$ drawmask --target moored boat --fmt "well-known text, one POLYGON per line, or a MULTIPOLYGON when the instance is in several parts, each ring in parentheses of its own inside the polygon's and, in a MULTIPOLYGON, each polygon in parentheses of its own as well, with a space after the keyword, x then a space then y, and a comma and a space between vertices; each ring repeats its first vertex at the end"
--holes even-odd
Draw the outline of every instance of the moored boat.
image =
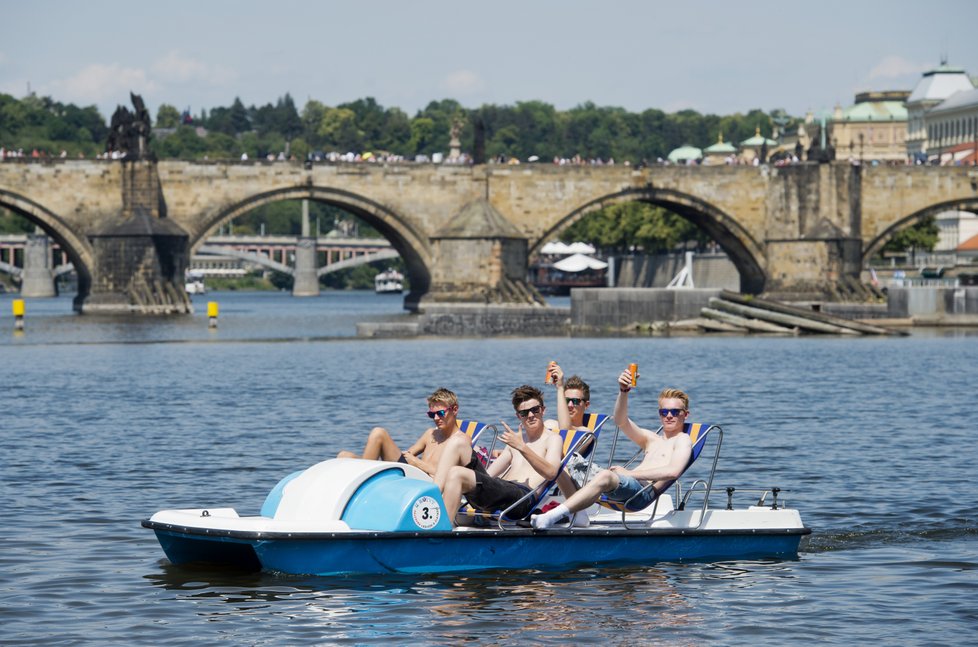
POLYGON ((540 531, 518 526, 452 527, 439 490, 427 474, 406 464, 354 459, 330 459, 282 479, 267 496, 258 516, 241 516, 232 508, 215 507, 159 511, 141 524, 154 531, 168 559, 175 564, 225 562, 242 568, 298 574, 333 575, 372 573, 430 573, 502 568, 561 568, 576 564, 627 563, 697 560, 725 560, 750 557, 796 557, 801 538, 811 532, 803 524, 798 511, 784 506, 783 492, 775 488, 762 493, 755 504, 734 510, 730 490, 725 508, 709 508, 709 492, 703 493, 702 505, 692 506, 689 499, 698 492, 696 482, 683 498, 676 489, 678 505, 665 493, 647 510, 626 515, 606 509, 591 516, 590 526, 540 531))

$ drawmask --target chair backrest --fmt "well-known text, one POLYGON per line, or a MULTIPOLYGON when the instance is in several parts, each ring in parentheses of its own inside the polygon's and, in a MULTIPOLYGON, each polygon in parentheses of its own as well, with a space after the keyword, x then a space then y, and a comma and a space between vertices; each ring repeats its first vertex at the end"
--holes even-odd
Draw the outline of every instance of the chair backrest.
POLYGON ((487 423, 483 423, 473 420, 461 420, 457 419, 456 423, 459 429, 469 437, 470 443, 474 445, 478 439, 479 435, 483 432, 488 425, 487 423))
POLYGON ((595 439, 579 452, 582 456, 586 458, 593 452, 597 439, 604 424, 608 420, 609 416, 605 414, 593 413, 586 413, 583 420, 583 424, 580 428, 573 430, 562 429, 557 431, 563 440, 562 457, 566 457, 571 450, 579 441, 582 437, 584 433, 592 433, 595 439))
MULTIPOLYGON (((688 423, 684 423, 683 432, 690 436, 692 445, 690 458, 679 477, 670 481, 659 484, 656 490, 655 497, 669 489, 689 468, 699 456, 703 449, 707 438, 716 425, 705 423, 688 423)), ((620 502, 608 500, 603 494, 598 502, 602 506, 617 510, 637 511, 638 509, 627 507, 620 502)), ((714 459, 714 470, 716 463, 714 459)))
POLYGON ((585 452, 589 453, 593 450, 597 437, 597 432, 584 429, 579 430, 575 429, 570 430, 566 429, 562 429, 555 432, 562 437, 562 462, 566 462, 570 455, 581 443, 588 435, 593 436, 594 440, 579 454, 585 452))

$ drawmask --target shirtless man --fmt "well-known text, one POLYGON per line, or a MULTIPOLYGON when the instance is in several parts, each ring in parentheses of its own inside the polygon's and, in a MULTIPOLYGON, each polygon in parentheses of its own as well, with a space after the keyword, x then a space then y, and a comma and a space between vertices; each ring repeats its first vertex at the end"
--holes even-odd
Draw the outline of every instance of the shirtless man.
POLYGON ((427 429, 407 451, 401 451, 391 437, 388 431, 381 427, 376 427, 371 430, 362 455, 357 455, 348 451, 341 451, 337 458, 358 458, 402 462, 419 468, 431 476, 435 475, 443 450, 450 441, 459 440, 469 446, 469 438, 460 431, 457 423, 458 401, 456 394, 446 388, 440 388, 428 397, 428 417, 434 420, 435 427, 427 429))
MULTIPOLYGON (((512 403, 520 421, 519 431, 513 431, 505 422, 501 421, 506 431, 499 438, 507 446, 483 473, 454 463, 444 454, 435 479, 441 489, 447 510, 453 515, 459 508, 463 493, 471 505, 481 510, 493 511, 507 508, 541 483, 556 477, 561 458, 562 444, 559 435, 546 431, 543 422, 544 405, 542 393, 533 386, 523 385, 512 392, 512 403)), ((515 518, 523 518, 531 512, 531 501, 528 500, 510 513, 515 518)))
MULTIPOLYGON (((631 373, 625 369, 618 378, 620 392, 615 405, 615 421, 624 433, 644 450, 645 455, 641 463, 633 469, 615 466, 601 472, 583 487, 575 492, 562 504, 543 514, 532 516, 531 523, 534 528, 545 530, 564 518, 593 504, 605 493, 609 499, 624 503, 650 483, 669 482, 679 477, 687 466, 692 450, 690 437, 682 431, 688 412, 688 396, 680 390, 668 388, 660 393, 658 401, 663 433, 661 437, 652 431, 638 426, 628 416, 628 393, 631 389, 631 373)), ((645 508, 654 501, 656 486, 644 492, 633 504, 645 508)))

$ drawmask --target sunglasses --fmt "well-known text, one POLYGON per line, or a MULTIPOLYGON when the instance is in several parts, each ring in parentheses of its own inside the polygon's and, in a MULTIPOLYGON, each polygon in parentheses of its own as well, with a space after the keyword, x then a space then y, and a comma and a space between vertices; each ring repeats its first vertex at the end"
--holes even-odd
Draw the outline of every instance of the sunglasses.
POLYGON ((565 398, 568 405, 580 406, 582 402, 586 401, 582 398, 565 398))
POLYGON ((526 409, 518 409, 516 412, 518 417, 523 418, 528 417, 531 413, 534 415, 539 415, 542 410, 542 405, 537 405, 526 409))
POLYGON ((443 410, 429 411, 427 413, 428 417, 432 419, 436 417, 440 418, 444 418, 447 413, 447 409, 441 409, 443 410))
POLYGON ((660 417, 666 417, 668 416, 677 417, 686 411, 685 409, 677 408, 660 408, 658 411, 660 417))

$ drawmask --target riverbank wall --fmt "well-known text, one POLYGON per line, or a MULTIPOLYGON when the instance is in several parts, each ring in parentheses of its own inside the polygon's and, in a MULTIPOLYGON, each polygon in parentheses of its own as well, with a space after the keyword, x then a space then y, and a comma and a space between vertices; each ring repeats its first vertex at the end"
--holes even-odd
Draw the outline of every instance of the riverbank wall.
MULTIPOLYGON (((721 295, 722 289, 704 288, 685 289, 643 288, 581 288, 572 290, 570 307, 554 307, 466 304, 438 304, 426 306, 423 312, 388 322, 370 322, 357 324, 358 337, 450 336, 455 337, 536 336, 594 336, 670 333, 670 323, 693 320, 701 317, 701 309, 709 306, 710 299, 721 295)), ((855 303, 809 302, 794 304, 830 315, 856 320, 864 320, 892 326, 978 326, 978 288, 905 287, 890 289, 887 303, 855 303)))
POLYGON ((960 287, 945 287, 921 286, 919 287, 893 287, 888 290, 887 317, 891 319, 908 321, 911 325, 935 325, 939 326, 978 325, 978 286, 960 287))

